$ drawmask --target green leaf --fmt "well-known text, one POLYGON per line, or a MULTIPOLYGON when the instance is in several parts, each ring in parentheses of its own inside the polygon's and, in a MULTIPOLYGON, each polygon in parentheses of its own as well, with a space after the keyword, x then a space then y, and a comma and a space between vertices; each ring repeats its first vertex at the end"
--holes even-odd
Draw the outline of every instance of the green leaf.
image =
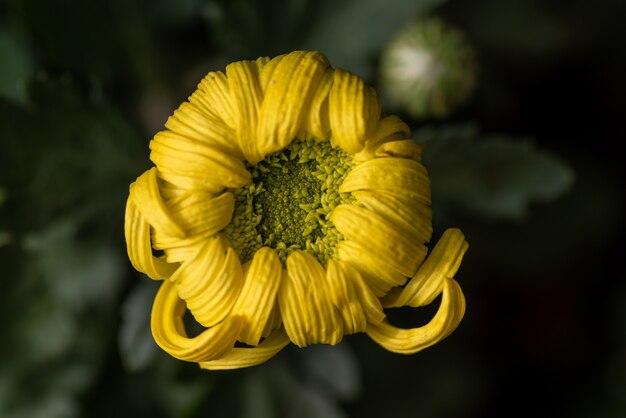
POLYGON ((536 202, 548 202, 560 197, 572 187, 574 180, 574 173, 571 167, 559 158, 539 148, 528 138, 518 138, 505 135, 482 135, 479 139, 476 127, 471 125, 437 128, 424 128, 415 132, 415 137, 418 142, 425 143, 424 164, 430 172, 433 201, 433 205, 444 205, 489 219, 519 220, 526 216, 530 205, 536 202))
POLYGON ((342 411, 336 401, 326 393, 312 386, 306 384, 303 379, 299 379, 292 371, 293 367, 288 367, 283 363, 274 362, 272 365, 271 377, 276 386, 283 407, 285 412, 283 416, 307 418, 345 418, 346 414, 342 411))
POLYGON ((318 19, 308 28, 307 37, 303 44, 303 48, 318 50, 327 55, 333 66, 345 68, 365 78, 371 78, 374 68, 372 64, 384 44, 394 35, 397 30, 412 20, 434 8, 446 0, 345 0, 343 1, 327 1, 319 3, 318 19))
POLYGON ((80 229, 80 222, 90 213, 75 211, 66 217, 55 221, 41 231, 28 234, 23 240, 24 247, 31 255, 33 264, 38 268, 49 296, 76 312, 82 311, 89 306, 106 304, 114 299, 121 284, 125 263, 121 252, 105 242, 77 240, 76 235, 80 229))
POLYGON ((330 395, 346 401, 353 400, 360 393, 361 387, 360 369, 354 354, 345 343, 334 346, 316 345, 308 348, 303 353, 304 368, 308 378, 313 381, 316 386, 325 391, 330 395))
POLYGON ((271 387, 266 376, 258 371, 252 371, 246 374, 242 386, 242 409, 241 418, 272 418, 277 416, 275 409, 274 401, 272 395, 271 387))
POLYGON ((159 283, 153 281, 146 278, 133 288, 121 307, 122 322, 120 328, 118 342, 121 359, 124 366, 129 372, 136 372, 144 370, 154 358, 158 348, 151 334, 150 321, 150 315, 152 303, 158 289, 159 283))

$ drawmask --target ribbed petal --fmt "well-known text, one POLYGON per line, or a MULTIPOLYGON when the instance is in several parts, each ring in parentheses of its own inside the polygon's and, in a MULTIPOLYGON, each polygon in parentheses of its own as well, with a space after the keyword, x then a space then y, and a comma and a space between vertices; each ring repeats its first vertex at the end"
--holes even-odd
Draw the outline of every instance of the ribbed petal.
POLYGON ((333 84, 334 76, 334 70, 331 68, 327 68, 324 73, 316 89, 313 94, 309 108, 309 111, 305 113, 303 123, 305 133, 307 138, 325 139, 329 137, 330 133, 329 108, 329 96, 331 88, 333 84))
POLYGON ((353 267, 349 264, 340 261, 338 264, 344 273, 345 277, 350 279, 353 288, 357 295, 368 323, 375 324, 382 322, 385 317, 382 306, 379 299, 375 295, 373 291, 366 284, 362 278, 358 270, 353 267))
POLYGON ((404 285, 407 281, 407 277, 395 269, 389 262, 387 258, 382 256, 371 249, 369 245, 348 240, 340 242, 337 246, 337 254, 339 259, 357 269, 361 274, 364 281, 377 297, 383 297, 391 288, 404 285))
POLYGON ((185 304, 183 300, 179 299, 175 285, 166 280, 161 286, 154 301, 151 318, 151 327, 153 336, 157 344, 165 351, 176 358, 187 361, 198 362, 216 359, 222 357, 232 350, 241 326, 241 317, 230 316, 218 325, 204 331, 196 337, 188 338, 182 319, 185 310, 185 304))
POLYGON ((189 102, 195 105, 204 112, 210 115, 214 115, 232 129, 236 129, 236 109, 230 90, 228 80, 223 72, 210 72, 199 84, 197 89, 189 99, 189 102))
POLYGON ((251 61, 241 61, 229 64, 226 68, 226 73, 229 83, 229 87, 235 110, 235 128, 237 140, 246 160, 252 164, 258 163, 263 157, 259 152, 258 147, 257 129, 259 118, 259 111, 262 101, 262 90, 259 81, 259 68, 255 62, 251 61))
POLYGON ((326 278, 329 284, 330 294, 332 300, 335 306, 339 311, 343 320, 344 334, 352 334, 365 331, 369 317, 374 322, 380 322, 384 317, 380 303, 368 287, 363 284, 360 276, 357 270, 342 262, 330 259, 328 263, 326 278))
POLYGON ((366 138, 376 131, 380 117, 380 102, 377 94, 373 89, 365 85, 362 79, 342 69, 335 69, 333 83, 330 93, 329 114, 332 136, 336 144, 349 153, 357 153, 363 149, 366 138))
POLYGON ((465 299, 459 285, 454 279, 446 278, 443 284, 443 293, 440 307, 431 321, 425 326, 409 329, 396 328, 385 321, 379 324, 368 324, 366 332, 372 339, 387 350, 402 354, 413 354, 440 341, 447 336, 458 326, 465 312, 465 299))
POLYGON ((281 61, 288 55, 286 54, 275 57, 268 61, 259 72, 259 82, 264 95, 268 87, 275 82, 274 76, 274 72, 278 66, 281 61))
POLYGON ((232 193, 227 192, 215 197, 210 194, 200 191, 196 191, 168 201, 168 206, 172 217, 185 229, 190 236, 205 234, 213 235, 227 226, 231 221, 234 209, 234 197, 232 193))
MULTIPOLYGON (((167 131, 162 131, 157 134, 150 143, 151 153, 150 157, 161 172, 182 175, 187 177, 192 181, 191 185, 196 189, 208 188, 213 191, 215 183, 225 187, 235 188, 243 186, 250 181, 251 177, 241 160, 222 151, 218 148, 214 148, 199 141, 189 139, 167 131)), ((166 180, 178 185, 178 183, 166 178, 166 180)))
POLYGON ((132 265, 137 270, 144 273, 149 277, 155 280, 161 280, 169 278, 179 265, 177 264, 169 264, 161 258, 153 257, 150 236, 150 225, 138 209, 131 198, 129 197, 127 201, 125 215, 125 237, 127 245, 127 252, 132 265))
POLYGON ((287 274, 283 277, 278 296, 280 309, 286 331, 292 342, 301 347, 317 343, 336 344, 340 341, 343 335, 343 327, 339 313, 332 303, 327 284, 324 270, 315 258, 303 252, 296 251, 287 258, 287 274))
POLYGON ((417 242, 407 235, 406 231, 399 229, 391 222, 381 215, 368 209, 353 205, 347 205, 343 204, 336 207, 332 213, 331 219, 337 230, 345 236, 347 240, 354 241, 370 248, 371 252, 378 254, 383 258, 399 272, 406 276, 413 275, 426 254, 426 248, 422 242, 417 242))
POLYGON ((153 167, 142 174, 135 182, 130 185, 130 197, 144 217, 152 227, 174 237, 185 237, 185 232, 181 226, 177 224, 170 214, 160 194, 157 179, 157 169, 153 167))
POLYGON ((375 157, 391 157, 411 159, 420 163, 423 150, 423 145, 418 144, 412 139, 404 139, 402 140, 397 140, 384 143, 377 148, 375 152, 375 157))
POLYGON ((187 138, 195 140, 241 159, 245 158, 235 138, 235 132, 220 118, 210 113, 203 112, 199 106, 188 102, 184 102, 167 121, 165 125, 167 129, 176 134, 187 138))
POLYGON ((396 229, 406 231, 410 239, 421 243, 425 243, 429 242, 432 234, 432 209, 422 201, 405 195, 395 195, 390 193, 369 191, 362 190, 351 193, 363 206, 372 211, 382 215, 392 223, 396 229))
POLYGON ((390 115, 381 119, 375 132, 366 139, 365 146, 355 157, 355 161, 364 161, 373 158, 376 150, 383 144, 387 142, 406 139, 410 137, 410 130, 407 124, 395 115, 390 115))
POLYGON ((193 315, 197 322, 206 327, 214 326, 229 315, 241 291, 243 283, 243 271, 238 257, 232 248, 226 248, 219 237, 215 237, 207 242, 200 250, 194 258, 182 264, 170 280, 178 284, 179 296, 186 301, 187 307, 193 315))
POLYGON ((325 70, 329 65, 327 58, 318 52, 296 51, 283 57, 280 62, 273 70, 270 81, 266 89, 260 113, 257 139, 260 153, 265 156, 284 148, 293 140, 300 129, 303 117, 308 110, 310 102, 325 70))
POLYGON ((460 229, 447 229, 444 234, 415 275, 402 289, 398 288, 392 290, 383 301, 386 307, 393 307, 410 306, 417 307, 426 305, 432 302, 441 291, 445 278, 453 278, 460 266, 464 254, 467 250, 468 246, 460 229))
POLYGON ((211 179, 207 177, 202 178, 198 177, 193 177, 178 170, 173 170, 160 166, 158 173, 158 178, 172 184, 181 189, 188 190, 201 190, 213 194, 220 194, 224 189, 226 187, 219 183, 219 179, 211 179))
POLYGON ((274 356, 290 342, 289 338, 282 329, 275 331, 257 347, 249 348, 235 348, 225 356, 219 359, 199 363, 201 368, 211 370, 223 370, 236 369, 254 366, 265 362, 274 356))
POLYGON ((267 247, 258 249, 245 276, 245 282, 231 314, 239 316, 244 319, 239 341, 255 346, 259 343, 264 330, 276 304, 276 297, 280 283, 282 269, 280 261, 275 251, 267 247))
POLYGON ((351 192, 362 190, 382 191, 394 194, 407 195, 423 200, 426 204, 430 204, 430 182, 425 168, 417 161, 401 158, 376 158, 368 160, 354 167, 346 177, 339 189, 340 192, 351 192))

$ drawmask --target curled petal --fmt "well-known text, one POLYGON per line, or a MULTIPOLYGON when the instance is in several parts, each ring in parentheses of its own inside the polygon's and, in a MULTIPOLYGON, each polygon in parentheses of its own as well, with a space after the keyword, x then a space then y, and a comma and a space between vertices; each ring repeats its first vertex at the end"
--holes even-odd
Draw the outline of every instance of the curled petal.
POLYGON ((267 247, 263 247, 256 252, 245 276, 245 281, 240 295, 233 309, 232 314, 242 317, 244 321, 239 340, 250 345, 256 346, 259 342, 270 318, 276 303, 276 297, 280 283, 282 269, 280 261, 275 251, 267 247))
POLYGON ((343 338, 343 328, 340 315, 332 303, 327 284, 325 271, 316 259, 304 252, 296 251, 287 258, 287 269, 282 280, 278 296, 279 305, 285 329, 292 342, 301 347, 317 343, 336 344, 343 338))
POLYGON ((235 132, 223 120, 210 113, 203 112, 201 108, 194 103, 184 102, 167 121, 165 125, 167 129, 176 134, 202 143, 234 156, 240 159, 245 158, 235 139, 235 132))
POLYGON ((344 263, 332 259, 328 262, 326 279, 329 285, 330 292, 330 296, 335 306, 339 311, 343 320, 344 334, 352 334, 364 331, 368 322, 379 323, 384 317, 381 304, 368 287, 363 282, 357 270, 344 263))
POLYGON ((227 354, 233 348, 241 326, 241 318, 234 316, 230 316, 216 326, 205 330, 197 336, 192 338, 188 337, 183 324, 182 317, 186 309, 184 301, 179 298, 175 285, 168 281, 164 281, 158 292, 153 305, 151 320, 152 333, 157 344, 165 351, 174 357, 184 361, 200 362, 220 358, 227 354))
POLYGON ((266 362, 291 342, 283 330, 276 330, 256 347, 248 348, 235 348, 223 357, 216 360, 204 361, 199 363, 201 368, 211 370, 225 370, 242 368, 254 366, 266 362))
POLYGON ((352 192, 360 190, 368 190, 386 192, 398 195, 407 195, 420 200, 427 204, 431 202, 430 187, 430 182, 425 168, 417 161, 401 158, 386 157, 388 158, 373 158, 362 163, 353 168, 339 188, 339 192, 352 192))
POLYGON ((390 351, 402 354, 413 354, 438 342, 445 338, 458 326, 465 312, 465 299, 459 285, 454 279, 444 278, 442 299, 438 311, 429 323, 421 327, 410 329, 402 329, 395 327, 384 321, 379 324, 368 324, 366 331, 367 335, 384 348, 390 351))
POLYGON ((426 305, 432 302, 441 291, 445 278, 453 278, 460 266, 464 254, 468 247, 461 230, 454 228, 447 230, 417 272, 404 288, 393 289, 384 300, 385 307, 391 307, 410 306, 417 307, 426 305))
POLYGON ((352 266, 360 272, 364 281, 367 285, 377 297, 383 297, 391 288, 404 285, 407 281, 407 277, 401 273, 389 262, 388 258, 382 256, 366 244, 359 243, 350 240, 346 240, 337 244, 337 253, 340 260, 352 266))
POLYGON ((414 199, 405 195, 395 195, 390 193, 365 190, 352 192, 352 195, 366 208, 383 216, 391 222, 396 230, 405 231, 411 240, 422 243, 429 242, 432 234, 432 211, 430 207, 422 201, 414 199))
POLYGON ((377 148, 375 152, 375 157, 389 157, 404 158, 414 160, 420 163, 423 150, 423 145, 418 144, 412 139, 404 139, 402 140, 397 140, 384 143, 377 148))
POLYGON ((329 111, 329 96, 334 78, 334 69, 327 68, 316 89, 313 94, 309 108, 309 111, 305 113, 304 120, 304 133, 303 137, 310 137, 318 139, 324 139, 328 137, 330 132, 329 111))
POLYGON ((262 101, 262 91, 259 82, 259 67, 254 61, 240 61, 227 65, 226 70, 231 96, 235 110, 235 129, 238 144, 244 155, 246 160, 252 164, 258 163, 263 157, 259 152, 258 148, 256 131, 259 119, 259 111, 262 101))
POLYGON ((201 189, 208 188, 210 192, 215 190, 215 185, 233 188, 243 186, 251 180, 251 176, 240 159, 228 154, 224 154, 220 149, 209 146, 199 141, 189 139, 168 131, 162 131, 157 134, 150 143, 151 153, 150 158, 158 168, 161 176, 169 173, 189 178, 189 184, 182 184, 175 179, 163 177, 168 181, 183 187, 187 187, 195 189, 201 189))
POLYGON ((155 280, 161 280, 169 278, 179 265, 177 264, 170 264, 159 257, 154 257, 152 251, 150 236, 150 226, 136 206, 131 198, 128 198, 126 207, 125 218, 125 235, 128 255, 132 265, 137 270, 144 273, 149 277, 155 280))
POLYGON ((357 153, 363 149, 366 138, 376 130, 380 117, 380 101, 375 91, 364 83, 362 79, 342 69, 335 69, 333 84, 330 91, 329 104, 329 118, 333 139, 339 147, 351 153, 357 153))
POLYGON ((171 216, 160 194, 159 187, 157 183, 157 169, 153 167, 142 174, 135 182, 130 185, 130 197, 136 206, 151 226, 171 236, 180 237, 185 237, 185 232, 171 216))
POLYGON ((387 142, 407 139, 410 135, 410 130, 407 124, 401 120, 397 115, 389 115, 380 120, 376 131, 366 139, 365 146, 360 152, 355 155, 355 161, 364 161, 373 158, 377 149, 383 144, 387 142))
POLYGON ((406 276, 413 275, 426 254, 426 248, 421 242, 417 242, 403 230, 396 228, 394 224, 381 215, 365 208, 354 205, 343 204, 336 207, 332 213, 331 219, 337 230, 350 240, 370 248, 371 252, 378 254, 399 272, 406 276))
POLYGON ((292 141, 300 129, 303 117, 308 108, 313 95, 329 64, 325 56, 318 52, 296 51, 282 57, 281 61, 274 68, 267 86, 260 111, 258 131, 258 145, 260 152, 264 156, 282 149, 292 141))
POLYGON ((215 116, 226 123, 231 129, 235 129, 236 125, 236 108, 230 90, 228 80, 222 71, 208 73, 199 84, 197 89, 189 99, 189 102, 195 105, 205 113, 215 116))
POLYGON ((230 313, 235 302, 239 296, 243 283, 243 272, 238 256, 232 248, 224 246, 219 237, 214 237, 201 247, 195 257, 183 263, 170 280, 178 285, 179 296, 186 301, 187 307, 193 315, 197 322, 206 327, 214 326, 224 319, 230 313))
POLYGON ((234 209, 234 197, 232 193, 227 192, 215 197, 208 193, 200 191, 196 191, 176 198, 168 201, 168 206, 172 216, 179 224, 183 226, 190 236, 194 236, 202 234, 208 234, 213 235, 227 226, 230 222, 232 218, 234 209))

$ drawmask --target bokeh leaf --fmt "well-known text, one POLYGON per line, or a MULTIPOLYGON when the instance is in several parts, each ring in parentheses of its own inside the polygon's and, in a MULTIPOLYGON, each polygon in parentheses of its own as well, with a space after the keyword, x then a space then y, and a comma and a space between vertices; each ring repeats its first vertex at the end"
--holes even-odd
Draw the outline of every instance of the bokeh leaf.
POLYGON ((121 307, 122 322, 120 326, 118 342, 121 359, 123 364, 128 371, 133 372, 137 372, 146 368, 150 363, 157 351, 157 346, 152 336, 150 326, 150 315, 152 303, 158 289, 158 283, 145 278, 132 289, 121 307))
POLYGON ((334 346, 320 345, 312 346, 303 353, 303 361, 305 373, 307 377, 316 387, 332 396, 344 401, 352 400, 360 393, 361 387, 361 380, 360 369, 354 354, 345 343, 334 346))
POLYGON ((416 131, 415 137, 418 142, 425 143, 424 163, 430 172, 434 204, 444 205, 489 219, 521 220, 527 214, 531 203, 551 201, 561 196, 570 189, 574 181, 574 173, 572 168, 559 158, 539 148, 529 138, 518 138, 506 135, 479 135, 477 128, 471 125, 437 128, 426 128, 416 131))
POLYGON ((0 27, 0 61, 3 65, 0 65, 0 97, 11 100, 15 102, 25 104, 27 101, 26 81, 34 73, 34 60, 24 41, 19 38, 5 27, 0 27))

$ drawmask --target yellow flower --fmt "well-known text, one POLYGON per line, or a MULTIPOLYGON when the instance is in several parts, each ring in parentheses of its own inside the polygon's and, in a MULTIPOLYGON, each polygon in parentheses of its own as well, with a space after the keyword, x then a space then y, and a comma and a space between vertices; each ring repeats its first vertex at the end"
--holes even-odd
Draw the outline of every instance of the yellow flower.
POLYGON ((231 63, 223 72, 209 72, 189 99, 166 121, 166 130, 156 134, 150 144, 153 167, 131 184, 125 226, 128 254, 133 266, 153 279, 163 281, 153 305, 151 325, 156 344, 174 357, 198 363, 205 369, 227 369, 247 367, 266 361, 291 342, 300 347, 318 343, 337 344, 344 335, 365 332, 382 347, 398 353, 412 354, 441 340, 456 328, 464 314, 465 300, 458 283, 453 279, 468 245, 459 229, 448 229, 428 257, 426 245, 432 234, 429 178, 420 161, 422 148, 409 138, 409 127, 395 116, 382 117, 378 95, 358 77, 340 69, 333 69, 320 52, 297 51, 277 57, 231 63), (428 325, 412 329, 398 329, 386 321, 383 307, 424 306, 442 294, 440 307, 428 325), (189 337, 182 320, 187 309, 204 329, 199 335, 189 337))

